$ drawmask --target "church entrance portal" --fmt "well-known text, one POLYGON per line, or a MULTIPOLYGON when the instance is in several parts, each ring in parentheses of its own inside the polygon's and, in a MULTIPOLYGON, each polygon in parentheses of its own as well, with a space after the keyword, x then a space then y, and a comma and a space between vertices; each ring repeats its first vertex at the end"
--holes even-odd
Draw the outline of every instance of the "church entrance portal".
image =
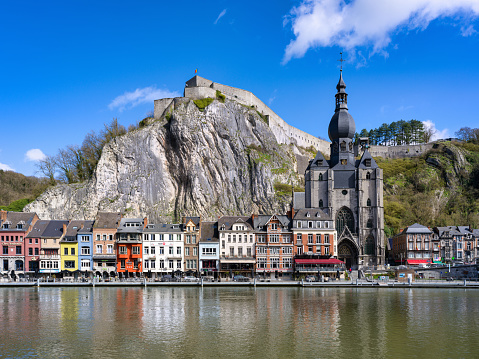
POLYGON ((347 269, 358 269, 358 252, 356 248, 352 242, 348 238, 341 241, 338 247, 338 259, 345 263, 347 269))

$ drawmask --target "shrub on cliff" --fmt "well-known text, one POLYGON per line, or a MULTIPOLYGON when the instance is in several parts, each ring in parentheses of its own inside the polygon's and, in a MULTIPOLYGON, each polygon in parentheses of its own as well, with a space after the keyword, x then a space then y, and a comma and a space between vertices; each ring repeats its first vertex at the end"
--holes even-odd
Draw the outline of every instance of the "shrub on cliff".
POLYGON ((195 100, 193 101, 200 111, 205 111, 203 110, 215 100, 211 98, 203 98, 205 99, 201 99, 195 100))

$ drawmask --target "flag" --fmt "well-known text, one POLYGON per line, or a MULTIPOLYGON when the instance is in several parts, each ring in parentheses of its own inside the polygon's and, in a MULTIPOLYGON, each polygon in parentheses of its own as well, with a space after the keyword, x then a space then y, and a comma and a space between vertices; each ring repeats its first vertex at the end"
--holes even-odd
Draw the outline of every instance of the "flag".
POLYGON ((195 75, 198 71, 198 69, 195 69, 195 75))

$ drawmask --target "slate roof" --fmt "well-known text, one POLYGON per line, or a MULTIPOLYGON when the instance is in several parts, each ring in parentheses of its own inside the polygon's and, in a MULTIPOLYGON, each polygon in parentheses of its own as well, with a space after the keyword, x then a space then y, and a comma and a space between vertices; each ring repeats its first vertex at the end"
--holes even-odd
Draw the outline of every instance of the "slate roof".
POLYGON ((451 237, 457 235, 461 235, 461 233, 457 230, 455 226, 447 226, 445 227, 435 227, 435 231, 436 231, 439 237, 448 236, 446 237, 451 237), (447 235, 446 233, 448 232, 449 234, 447 235))
POLYGON ((304 208, 305 206, 305 192, 294 192, 293 203, 293 208, 304 208))
POLYGON ((120 222, 120 224, 116 231, 119 233, 142 233, 143 230, 144 220, 143 218, 122 218, 120 222), (136 226, 126 226, 127 223, 137 223, 140 225, 136 226))
POLYGON ((30 231, 26 237, 27 238, 41 238, 43 237, 43 233, 48 225, 50 221, 48 220, 40 220, 36 222, 31 231, 30 231))
POLYGON ((63 236, 63 224, 66 224, 68 227, 69 221, 67 220, 50 220, 42 234, 39 238, 59 238, 63 236))
POLYGON ((245 216, 222 216, 222 217, 218 219, 218 227, 220 230, 224 224, 225 228, 224 230, 232 230, 233 223, 234 224, 245 224, 248 230, 253 230, 253 223, 251 219, 251 217, 245 216))
POLYGON ((311 168, 325 169, 325 170, 329 168, 329 162, 328 162, 320 151, 318 151, 314 159, 310 161, 309 166, 308 164, 307 170, 311 168))
POLYGON ((94 223, 93 228, 101 228, 116 229, 119 227, 121 218, 122 217, 121 213, 117 212, 98 212, 94 223))
POLYGON ((184 224, 188 223, 191 220, 196 226, 197 227, 201 226, 200 225, 201 217, 197 217, 196 216, 192 217, 185 217, 184 220, 184 224))
POLYGON ((274 216, 278 219, 281 224, 283 228, 283 230, 287 230, 288 231, 290 227, 291 221, 286 215, 282 215, 274 214, 272 215, 261 215, 255 216, 254 221, 253 219, 254 230, 258 231, 263 230, 264 226, 268 223, 269 223, 270 219, 274 216))
POLYGON ((318 208, 304 208, 299 210, 295 213, 294 220, 332 220, 330 216, 323 211, 322 209, 318 208), (309 212, 310 216, 308 217, 307 215, 309 212))
POLYGON ((83 220, 72 220, 69 224, 66 231, 65 237, 69 237, 69 238, 73 237, 76 238, 78 232, 84 224, 85 221, 83 220))
POLYGON ((403 233, 418 234, 430 234, 433 232, 427 227, 416 223, 412 225, 403 230, 403 233))
POLYGON ((183 224, 165 224, 159 223, 161 224, 148 224, 143 230, 144 233, 181 233, 183 230, 183 224))
POLYGON ((87 221, 84 221, 84 227, 78 231, 78 234, 90 234, 92 233, 94 221, 89 220, 85 220, 87 221))
POLYGON ((212 242, 219 241, 218 229, 218 225, 217 222, 202 222, 202 225, 200 242, 212 242))
POLYGON ((24 212, 17 212, 7 211, 6 216, 6 221, 0 221, 0 231, 5 230, 11 231, 14 230, 23 231, 28 230, 28 228, 33 222, 36 213, 24 212), (22 229, 16 229, 17 225, 21 222, 25 223, 22 229), (2 229, 4 223, 9 223, 10 225, 8 229, 2 229))
POLYGON ((358 168, 363 169, 374 169, 378 168, 378 166, 376 162, 367 149, 366 148, 359 162, 359 165, 357 165, 358 168), (365 165, 365 161, 366 159, 370 159, 371 161, 371 166, 367 166, 365 165))

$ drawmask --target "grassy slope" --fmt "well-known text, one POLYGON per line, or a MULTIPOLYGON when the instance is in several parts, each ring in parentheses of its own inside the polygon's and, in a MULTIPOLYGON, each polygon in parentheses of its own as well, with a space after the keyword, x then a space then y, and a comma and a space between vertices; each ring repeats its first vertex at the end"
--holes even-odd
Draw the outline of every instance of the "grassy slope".
POLYGON ((0 208, 5 210, 14 211, 21 211, 25 205, 32 201, 42 193, 47 187, 47 183, 46 179, 34 177, 27 177, 22 174, 11 171, 6 171, 0 170, 0 208))

